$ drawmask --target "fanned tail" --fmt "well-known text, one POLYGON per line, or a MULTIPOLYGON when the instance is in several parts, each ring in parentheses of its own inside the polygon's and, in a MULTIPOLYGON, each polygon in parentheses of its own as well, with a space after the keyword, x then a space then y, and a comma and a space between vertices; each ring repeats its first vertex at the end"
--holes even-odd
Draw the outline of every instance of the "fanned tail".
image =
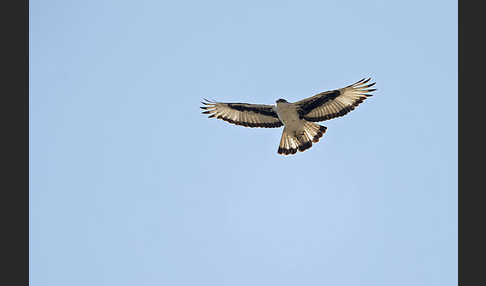
POLYGON ((287 155, 294 154, 298 151, 302 152, 312 147, 312 142, 317 143, 326 131, 327 127, 312 122, 304 121, 303 128, 297 132, 293 132, 289 131, 287 127, 284 128, 278 150, 278 154, 287 155))

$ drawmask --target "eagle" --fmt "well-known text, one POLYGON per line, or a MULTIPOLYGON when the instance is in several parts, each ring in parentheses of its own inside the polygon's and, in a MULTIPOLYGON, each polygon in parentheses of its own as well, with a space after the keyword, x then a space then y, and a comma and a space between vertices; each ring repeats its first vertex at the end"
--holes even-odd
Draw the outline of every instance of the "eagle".
POLYGON ((327 127, 320 125, 314 122, 323 121, 343 116, 353 110, 368 97, 373 95, 369 94, 377 89, 369 89, 376 84, 375 82, 368 84, 371 78, 366 79, 364 78, 357 82, 343 88, 322 92, 312 96, 293 103, 289 102, 284 99, 278 99, 274 105, 239 103, 229 103, 212 101, 205 99, 201 102, 204 106, 200 107, 209 118, 214 118, 221 119, 233 124, 248 127, 273 128, 284 127, 277 153, 283 155, 297 154, 297 151, 302 152, 312 147, 313 143, 317 143, 326 131, 327 127))

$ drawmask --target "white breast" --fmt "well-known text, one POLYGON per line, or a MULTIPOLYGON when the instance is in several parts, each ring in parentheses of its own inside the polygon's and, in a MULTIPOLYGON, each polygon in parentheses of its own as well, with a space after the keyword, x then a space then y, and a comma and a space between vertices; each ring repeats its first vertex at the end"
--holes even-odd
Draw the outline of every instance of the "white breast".
POLYGON ((276 110, 279 118, 284 124, 285 126, 290 128, 292 129, 297 128, 301 126, 300 120, 296 108, 292 103, 279 102, 278 101, 276 110))

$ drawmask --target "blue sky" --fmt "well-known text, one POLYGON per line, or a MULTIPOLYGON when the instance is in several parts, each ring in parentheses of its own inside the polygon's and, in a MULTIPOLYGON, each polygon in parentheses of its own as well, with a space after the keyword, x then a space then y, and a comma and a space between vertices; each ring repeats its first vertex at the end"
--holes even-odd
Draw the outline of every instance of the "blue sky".
POLYGON ((30 282, 32 286, 83 285, 405 285, 457 285, 457 1, 48 1, 30 1, 30 282), (287 158, 276 154, 282 129, 255 129, 236 126, 200 115, 199 102, 203 97, 221 101, 272 104, 280 97, 294 102, 322 91, 341 88, 369 75, 377 82, 375 95, 344 117, 320 123, 329 128, 321 141, 305 152, 287 158))

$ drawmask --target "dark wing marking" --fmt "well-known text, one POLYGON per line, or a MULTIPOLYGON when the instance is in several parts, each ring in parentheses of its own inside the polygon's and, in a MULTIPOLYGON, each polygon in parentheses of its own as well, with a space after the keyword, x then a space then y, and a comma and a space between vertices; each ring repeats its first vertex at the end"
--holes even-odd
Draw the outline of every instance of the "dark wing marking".
POLYGON ((207 106, 199 107, 204 110, 202 113, 209 114, 209 118, 215 117, 221 119, 230 123, 247 127, 254 127, 271 128, 284 126, 283 124, 279 119, 277 114, 272 105, 249 104, 245 103, 230 103, 214 102, 204 99, 203 104, 207 106))
POLYGON ((315 122, 322 121, 345 115, 351 111, 368 97, 373 95, 367 93, 375 91, 377 89, 367 89, 376 83, 366 84, 371 78, 363 79, 353 84, 340 89, 323 92, 295 103, 298 107, 298 112, 301 119, 315 122))

